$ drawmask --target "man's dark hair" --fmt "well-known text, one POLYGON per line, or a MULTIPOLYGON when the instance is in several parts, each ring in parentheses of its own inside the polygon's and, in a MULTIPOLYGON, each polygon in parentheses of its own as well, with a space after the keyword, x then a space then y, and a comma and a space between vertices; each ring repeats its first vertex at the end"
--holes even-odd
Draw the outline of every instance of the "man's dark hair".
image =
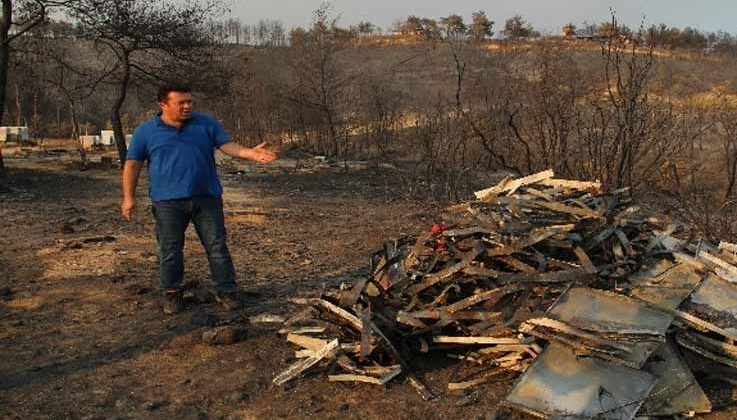
POLYGON ((184 84, 172 83, 168 83, 170 84, 165 84, 159 87, 157 95, 157 102, 165 102, 167 99, 170 92, 189 93, 191 92, 191 88, 184 84))

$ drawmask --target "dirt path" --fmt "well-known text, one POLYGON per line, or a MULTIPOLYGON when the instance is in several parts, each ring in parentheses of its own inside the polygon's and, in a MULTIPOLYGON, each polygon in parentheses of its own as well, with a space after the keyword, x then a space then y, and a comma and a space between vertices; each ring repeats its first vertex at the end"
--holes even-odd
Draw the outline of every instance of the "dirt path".
MULTIPOLYGON (((187 313, 164 318, 156 301, 157 259, 145 183, 141 188, 137 219, 132 223, 123 222, 118 215, 119 180, 117 170, 80 172, 51 160, 8 159, 10 191, 0 195, 0 355, 0 417, 12 419, 45 418, 363 418, 385 418, 390 410, 395 418, 482 418, 500 395, 492 385, 470 396, 448 396, 435 403, 422 402, 408 385, 400 383, 384 388, 329 383, 320 377, 310 377, 281 388, 271 386, 273 376, 293 361, 293 353, 274 329, 253 326, 246 340, 231 346, 210 346, 200 342, 201 329, 231 316, 212 304, 191 303, 187 313), (115 238, 106 241, 76 244, 73 240, 108 235, 115 238), (469 405, 476 397, 482 404, 469 405)), ((419 226, 431 224, 432 209, 396 197, 400 187, 389 173, 376 170, 342 171, 339 167, 310 173, 253 170, 243 174, 224 175, 227 226, 230 246, 243 288, 258 295, 246 311, 246 317, 264 312, 285 313, 285 297, 351 280, 366 265, 368 255, 386 239, 402 232, 414 234, 419 226)), ((204 255, 191 228, 185 252, 187 279, 207 285, 210 279, 204 255)), ((428 381, 441 383, 450 368, 428 372, 428 381)))

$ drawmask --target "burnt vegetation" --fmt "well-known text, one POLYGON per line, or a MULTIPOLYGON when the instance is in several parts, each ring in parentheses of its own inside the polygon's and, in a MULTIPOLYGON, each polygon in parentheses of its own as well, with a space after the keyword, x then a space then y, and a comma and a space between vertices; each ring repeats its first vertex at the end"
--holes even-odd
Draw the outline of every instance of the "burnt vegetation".
MULTIPOLYGON (((564 178, 600 181, 608 189, 628 188, 632 194, 655 195, 694 227, 694 235, 735 240, 735 192, 737 181, 737 107, 735 63, 737 40, 733 35, 660 25, 631 29, 615 21, 582 25, 562 36, 542 36, 522 16, 513 16, 501 25, 479 10, 468 23, 458 14, 435 19, 410 15, 384 31, 368 21, 344 28, 328 6, 316 11, 310 27, 285 28, 278 20, 263 20, 251 26, 226 17, 218 4, 209 2, 174 7, 165 1, 147 2, 129 0, 122 2, 48 2, 47 6, 66 10, 71 22, 48 19, 48 10, 25 5, 27 24, 11 25, 2 50, 9 53, 4 124, 28 125, 37 143, 46 138, 74 138, 103 129, 114 129, 118 140, 154 112, 153 88, 165 78, 193 83, 200 108, 218 116, 242 144, 267 141, 294 152, 324 155, 337 161, 362 160, 390 164, 407 185, 406 193, 436 199, 463 199, 503 171, 522 176, 549 168, 564 178)), ((118 155, 124 159, 125 142, 117 141, 118 155)))

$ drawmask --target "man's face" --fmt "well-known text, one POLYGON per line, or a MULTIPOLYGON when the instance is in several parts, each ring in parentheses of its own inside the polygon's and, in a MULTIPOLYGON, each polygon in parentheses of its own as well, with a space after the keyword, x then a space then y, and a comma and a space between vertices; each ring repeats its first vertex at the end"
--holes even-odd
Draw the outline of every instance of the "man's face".
POLYGON ((191 93, 174 92, 170 92, 166 100, 159 103, 163 114, 169 119, 174 121, 183 122, 191 117, 192 107, 192 97, 191 93))

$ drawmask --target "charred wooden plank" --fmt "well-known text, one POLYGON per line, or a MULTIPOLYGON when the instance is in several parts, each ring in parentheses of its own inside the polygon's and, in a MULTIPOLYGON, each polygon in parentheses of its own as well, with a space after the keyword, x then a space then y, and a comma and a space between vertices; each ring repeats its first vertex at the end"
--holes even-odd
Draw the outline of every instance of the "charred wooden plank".
POLYGON ((340 305, 343 307, 351 307, 355 305, 369 280, 367 276, 357 281, 347 293, 341 293, 340 299, 340 305))
POLYGON ((465 267, 467 266, 481 254, 485 250, 485 246, 479 242, 472 250, 465 254, 462 260, 434 274, 425 277, 422 282, 415 285, 409 288, 409 292, 412 294, 416 294, 444 280, 461 271, 465 267))
POLYGON ((490 257, 511 255, 540 242, 557 234, 563 232, 568 232, 574 229, 576 225, 570 224, 566 225, 550 226, 533 230, 528 236, 508 245, 498 248, 487 250, 486 253, 490 257))
POLYGON ((610 225, 605 228, 599 233, 588 241, 586 243, 584 246, 585 249, 590 251, 591 250, 598 245, 615 233, 617 226, 615 225, 610 225))
POLYGON ((505 191, 505 189, 512 179, 509 175, 495 185, 489 188, 482 190, 474 192, 475 197, 479 200, 488 200, 492 199, 499 194, 505 191))
POLYGON ((329 342, 323 339, 312 337, 307 336, 298 334, 291 333, 287 335, 287 341, 309 350, 315 352, 313 351, 318 351, 324 347, 329 342))
POLYGON ((737 253, 737 244, 735 244, 723 241, 719 241, 721 242, 718 245, 718 249, 727 251, 733 253, 737 253))
POLYGON ((497 301, 508 294, 517 292, 525 289, 526 288, 518 285, 511 285, 479 293, 474 295, 473 295, 449 305, 440 308, 440 310, 445 311, 451 314, 458 311, 469 307, 484 301, 497 301))
POLYGON ((539 273, 537 269, 512 256, 506 255, 508 256, 504 256, 494 257, 499 260, 500 260, 511 267, 516 269, 524 273, 535 274, 539 273))
POLYGON ((335 382, 360 382, 380 385, 384 385, 397 376, 402 372, 401 366, 398 366, 392 370, 378 378, 372 376, 349 374, 329 375, 327 380, 335 382))
POLYGON ((481 344, 485 345, 500 344, 530 344, 533 340, 530 338, 523 338, 493 337, 473 336, 469 337, 465 336, 433 336, 433 343, 458 344, 481 344))
POLYGON ((708 331, 716 333, 722 336, 733 340, 737 340, 737 333, 721 328, 714 324, 682 311, 676 310, 674 312, 675 316, 689 324, 695 328, 702 331, 708 331))
POLYGON ((497 280, 505 284, 518 283, 567 283, 578 282, 585 283, 594 279, 593 275, 580 268, 563 270, 552 272, 532 274, 520 273, 501 273, 497 280))
POLYGON ((531 332, 536 327, 543 327, 561 332, 571 336, 575 336, 606 348, 627 352, 632 350, 628 347, 610 340, 603 339, 598 335, 572 326, 557 320, 549 318, 538 318, 536 319, 529 319, 522 324, 526 325, 521 330, 525 332, 531 332))
POLYGON ((289 300, 294 303, 302 305, 308 305, 323 308, 339 317, 352 327, 359 332, 362 331, 363 325, 360 319, 351 313, 324 299, 316 298, 290 298, 289 300))
POLYGON ((574 249, 575 256, 576 255, 585 271, 590 274, 597 274, 598 270, 584 250, 580 246, 576 246, 574 249))
POLYGON ((629 240, 626 235, 622 230, 623 229, 618 229, 614 232, 623 247, 627 255, 634 255, 635 253, 633 249, 629 240))
POLYGON ((419 319, 420 318, 415 316, 415 312, 411 312, 399 311, 396 318, 397 322, 417 328, 425 329, 430 327, 419 319))
POLYGON ((723 270, 717 273, 723 278, 731 283, 737 283, 737 267, 736 267, 720 258, 709 253, 705 251, 701 251, 696 254, 698 258, 702 259, 723 270))
POLYGON ((559 187, 576 190, 586 191, 590 190, 595 192, 599 192, 601 190, 602 186, 600 182, 591 182, 579 181, 563 179, 550 178, 540 181, 539 184, 550 187, 559 187))
POLYGON ((401 365, 410 383, 424 400, 430 400, 435 398, 435 396, 428 388, 413 372, 411 366, 407 363, 384 333, 371 321, 371 328, 380 338, 379 343, 395 361, 401 365))
POLYGON ((702 344, 697 342, 687 335, 677 334, 675 337, 676 342, 681 346, 697 353, 707 358, 722 364, 736 368, 737 368, 737 360, 731 357, 727 357, 722 354, 717 353, 704 347, 702 344))
POLYGON ((495 278, 499 275, 499 271, 492 269, 484 267, 480 267, 475 265, 469 265, 460 270, 465 274, 471 276, 479 276, 484 277, 495 278))
POLYGON ((312 356, 297 362, 278 375, 273 379, 273 383, 277 385, 281 385, 287 382, 324 359, 332 357, 338 349, 339 345, 338 339, 334 339, 323 347, 312 356))
POLYGON ((413 247, 405 259, 403 263, 405 270, 409 270, 413 268, 417 262, 418 258, 422 251, 425 247, 425 243, 430 239, 431 235, 429 232, 423 232, 417 239, 413 247))
POLYGON ((518 189, 523 186, 533 184, 542 181, 546 179, 553 178, 554 174, 553 170, 548 170, 541 172, 513 180, 506 178, 502 181, 493 187, 478 191, 474 193, 477 199, 483 201, 491 200, 496 196, 502 193, 507 192, 509 196, 514 193, 518 189))
POLYGON ((373 350, 373 346, 371 344, 373 340, 372 331, 369 324, 371 321, 371 311, 369 307, 361 309, 359 313, 362 324, 361 334, 360 349, 360 359, 365 360, 373 350))
POLYGON ((529 365, 529 361, 523 365, 518 363, 510 363, 505 366, 494 367, 479 375, 475 379, 471 379, 459 382, 452 382, 448 383, 448 391, 457 391, 466 389, 486 383, 495 377, 510 370, 510 368, 516 368, 513 370, 524 370, 529 365))
POLYGON ((442 310, 428 310, 409 312, 400 311, 397 318, 399 322, 400 316, 404 319, 405 317, 417 320, 424 319, 443 319, 443 318, 455 320, 468 320, 491 321, 499 321, 504 318, 502 312, 480 311, 459 311, 452 313, 447 312, 441 309, 442 310))
POLYGON ((560 203, 540 201, 538 200, 517 200, 518 205, 530 207, 536 207, 543 208, 557 212, 569 214, 586 218, 599 218, 603 216, 597 212, 587 208, 576 207, 570 206, 560 203))
POLYGON ((472 227, 453 229, 447 230, 442 232, 442 236, 446 237, 450 237, 459 238, 466 237, 478 234, 491 234, 493 231, 483 227, 479 226, 472 226, 472 227))

